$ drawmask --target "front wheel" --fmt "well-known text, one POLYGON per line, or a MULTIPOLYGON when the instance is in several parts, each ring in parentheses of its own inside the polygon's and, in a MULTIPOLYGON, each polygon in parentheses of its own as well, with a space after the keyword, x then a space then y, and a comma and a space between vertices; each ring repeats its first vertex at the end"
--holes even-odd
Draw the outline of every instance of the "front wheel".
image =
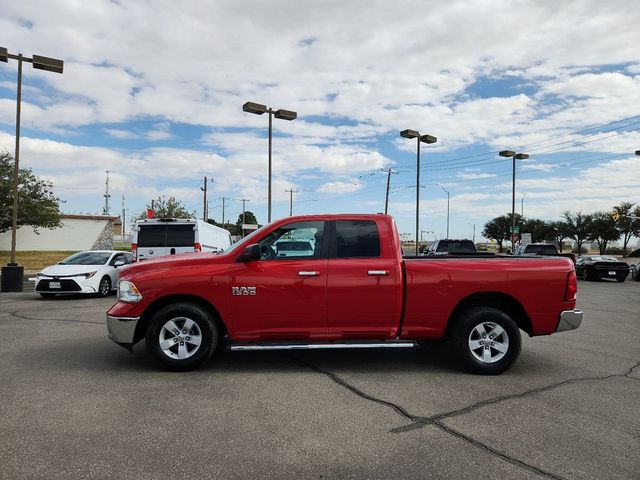
POLYGON ((187 303, 176 303, 167 306, 158 311, 152 318, 146 333, 145 341, 147 350, 154 355, 170 370, 179 371, 194 369, 210 358, 217 346, 219 337, 216 326, 210 314, 198 305, 187 303))
POLYGON ((105 276, 101 280, 99 284, 98 293, 101 297, 107 297, 111 292, 111 282, 110 278, 105 276))
POLYGON ((466 369, 473 373, 489 375, 496 375, 506 371, 519 356, 521 347, 521 338, 519 328, 510 316, 498 309, 491 307, 474 307, 463 313, 457 320, 452 332, 452 342, 456 355, 466 369))

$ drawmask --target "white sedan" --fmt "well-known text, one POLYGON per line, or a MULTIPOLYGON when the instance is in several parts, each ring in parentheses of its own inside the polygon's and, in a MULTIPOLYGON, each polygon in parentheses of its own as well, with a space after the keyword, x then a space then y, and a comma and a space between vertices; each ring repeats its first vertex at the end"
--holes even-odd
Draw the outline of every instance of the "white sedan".
POLYGON ((132 253, 119 251, 97 250, 95 251, 85 251, 74 254, 66 258, 55 265, 43 269, 35 278, 35 292, 47 299, 57 294, 98 294, 105 297, 117 288, 117 268, 132 263, 132 253))

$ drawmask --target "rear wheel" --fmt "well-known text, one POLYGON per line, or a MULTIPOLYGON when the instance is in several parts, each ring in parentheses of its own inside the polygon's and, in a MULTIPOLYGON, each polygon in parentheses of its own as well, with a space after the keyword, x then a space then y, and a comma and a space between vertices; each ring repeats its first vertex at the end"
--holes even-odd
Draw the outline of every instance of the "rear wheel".
POLYGON ((179 371, 194 369, 210 358, 217 346, 219 337, 215 323, 210 314, 198 305, 187 303, 176 303, 163 308, 154 315, 147 330, 145 339, 147 350, 154 355, 170 370, 179 371))
POLYGON ((490 375, 500 374, 509 368, 519 355, 521 347, 521 337, 518 327, 511 317, 501 310, 491 307, 474 307, 464 312, 457 320, 452 332, 452 343, 457 357, 468 371, 481 374, 490 375))
POLYGON ((582 280, 589 280, 590 277, 589 276, 586 268, 583 268, 581 275, 582 280))

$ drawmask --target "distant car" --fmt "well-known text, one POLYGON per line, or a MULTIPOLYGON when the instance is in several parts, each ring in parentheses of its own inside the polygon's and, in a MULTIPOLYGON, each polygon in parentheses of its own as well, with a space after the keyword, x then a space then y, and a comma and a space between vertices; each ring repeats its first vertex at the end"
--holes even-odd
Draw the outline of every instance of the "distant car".
POLYGON ((619 282, 624 282, 629 273, 630 269, 627 263, 619 261, 615 257, 595 255, 597 256, 579 256, 576 262, 576 275, 580 278, 584 280, 615 279, 619 282))
POLYGON ((572 253, 559 253, 555 245, 544 243, 531 243, 529 244, 521 244, 517 246, 513 254, 517 256, 527 256, 531 255, 550 256, 561 256, 569 258, 575 263, 576 261, 576 255, 572 253))
POLYGON ((302 240, 285 240, 283 241, 278 241, 274 244, 276 251, 277 257, 291 257, 314 256, 314 249, 310 241, 302 240))
POLYGON ((436 240, 430 244, 426 252, 427 255, 465 254, 478 253, 475 245, 471 240, 461 239, 463 240, 451 239, 443 239, 441 240, 436 240))
POLYGON ((640 257, 640 249, 635 249, 637 250, 634 250, 627 256, 632 257, 640 257))
POLYGON ((640 264, 636 264, 638 265, 630 265, 631 277, 632 279, 636 281, 640 281, 640 264))
POLYGON ((132 254, 127 252, 102 250, 78 252, 66 258, 55 265, 46 268, 36 275, 35 292, 48 299, 58 294, 98 294, 104 297, 110 294, 117 287, 117 268, 132 263, 132 254))

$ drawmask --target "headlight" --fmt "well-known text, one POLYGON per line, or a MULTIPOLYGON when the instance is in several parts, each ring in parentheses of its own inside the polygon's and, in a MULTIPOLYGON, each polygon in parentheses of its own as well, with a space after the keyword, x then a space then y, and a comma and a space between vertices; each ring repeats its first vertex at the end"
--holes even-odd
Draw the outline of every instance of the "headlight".
POLYGON ((94 271, 93 272, 89 272, 81 275, 84 275, 87 279, 92 277, 98 272, 94 271))
POLYGON ((117 299, 124 302, 133 303, 139 302, 142 298, 142 296, 135 285, 131 282, 125 281, 119 281, 117 291, 117 299))

